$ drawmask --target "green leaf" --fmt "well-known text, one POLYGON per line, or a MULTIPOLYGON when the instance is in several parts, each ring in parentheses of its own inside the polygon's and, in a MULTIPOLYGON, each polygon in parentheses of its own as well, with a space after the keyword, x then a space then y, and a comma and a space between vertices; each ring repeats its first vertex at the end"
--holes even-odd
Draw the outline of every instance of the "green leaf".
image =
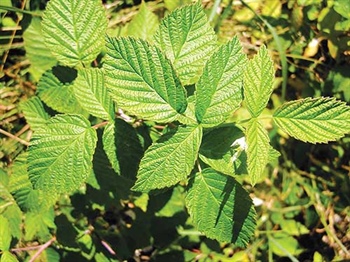
POLYGON ((193 221, 199 230, 204 233, 207 237, 216 239, 223 242, 231 242, 241 247, 245 247, 253 234, 256 226, 255 218, 256 214, 251 200, 248 194, 234 178, 222 174, 212 169, 208 168, 196 174, 190 181, 188 188, 188 193, 186 197, 186 205, 193 221))
POLYGON ((146 151, 144 156, 141 161, 136 183, 132 189, 136 191, 147 192, 154 189, 160 189, 165 187, 169 187, 188 177, 194 165, 202 138, 202 130, 201 126, 189 126, 187 127, 178 127, 178 129, 165 134, 155 143, 150 146, 146 151))
POLYGON ((31 240, 36 237, 43 241, 47 241, 51 238, 50 229, 56 229, 56 226, 54 222, 55 215, 53 207, 48 210, 45 210, 45 212, 41 211, 42 212, 30 212, 26 213, 24 224, 25 224, 25 239, 27 240, 31 240))
POLYGON ((60 194, 70 192, 80 187, 82 183, 86 180, 90 173, 92 168, 92 160, 97 138, 95 129, 91 128, 88 120, 79 115, 57 115, 49 120, 42 128, 37 130, 33 135, 29 149, 28 164, 28 170, 30 179, 35 189, 42 189, 47 194, 60 194))
POLYGON ((267 132, 261 124, 256 118, 250 119, 250 121, 245 132, 246 136, 247 150, 247 156, 248 174, 251 180, 251 184, 254 185, 258 182, 268 162, 269 158, 270 145, 269 144, 269 138, 267 132))
POLYGON ((47 121, 49 118, 49 116, 44 109, 43 105, 40 99, 36 96, 33 97, 20 104, 21 109, 22 109, 27 122, 28 122, 32 130, 34 130, 34 131, 47 121))
POLYGON ((244 161, 246 157, 242 147, 236 147, 238 140, 244 137, 243 131, 235 126, 229 125, 231 126, 223 126, 213 129, 209 131, 204 134, 202 143, 200 148, 199 155, 200 159, 215 170, 224 174, 231 175, 235 175, 239 174, 246 173, 244 161))
POLYGON ((6 250, 2 253, 0 260, 0 262, 18 262, 18 261, 15 255, 13 255, 10 251, 6 250))
POLYGON ((73 66, 92 62, 101 51, 104 45, 104 38, 107 27, 107 20, 104 8, 100 0, 88 0, 84 1, 76 0, 51 0, 47 5, 43 16, 42 29, 46 44, 56 58, 64 65, 73 66))
MULTIPOLYGON (((51 70, 45 73, 41 78, 38 84, 38 95, 42 101, 46 103, 50 107, 58 112, 70 114, 77 113, 84 113, 84 111, 79 104, 77 99, 75 97, 72 88, 74 87, 69 83, 64 83, 56 76, 55 71, 51 70)), ((62 73, 71 74, 71 72, 64 69, 62 73)))
POLYGON ((30 24, 23 34, 24 45, 26 52, 26 56, 29 60, 31 64, 29 71, 33 76, 36 81, 38 81, 44 72, 52 67, 57 64, 57 60, 53 56, 50 51, 46 46, 44 40, 42 36, 42 32, 41 19, 37 17, 33 17, 30 24))
POLYGON ((336 98, 327 98, 321 97, 319 98, 308 98, 289 102, 284 104, 275 111, 273 118, 276 124, 284 131, 291 136, 304 142, 317 143, 325 143, 339 139, 349 132, 350 128, 350 107, 345 104, 347 103, 334 99, 336 98))
POLYGON ((266 106, 271 95, 273 90, 273 86, 274 72, 273 63, 265 46, 263 45, 260 49, 255 57, 249 61, 245 69, 244 74, 244 98, 247 108, 253 117, 259 116, 266 106))
POLYGON ((115 140, 115 126, 114 122, 112 123, 107 123, 109 124, 105 126, 103 133, 102 139, 103 143, 103 148, 107 156, 112 167, 116 173, 120 174, 120 168, 119 163, 117 157, 117 152, 115 140))
POLYGON ((186 110, 187 105, 186 96, 186 92, 176 74, 169 60, 163 55, 159 49, 154 46, 150 45, 145 41, 140 39, 126 38, 111 38, 107 37, 107 50, 106 61, 104 65, 106 72, 106 83, 112 97, 118 104, 122 108, 136 115, 153 121, 166 122, 171 122, 178 118, 180 114, 186 110))
POLYGON ((12 239, 10 230, 9 223, 8 219, 2 215, 0 215, 0 250, 8 250, 10 247, 11 239, 12 239))
POLYGON ((246 55, 242 52, 242 48, 237 37, 234 38, 234 39, 226 44, 221 46, 218 51, 213 54, 205 66, 203 73, 196 85, 196 110, 195 112, 197 120, 205 127, 211 127, 219 124, 225 121, 233 111, 240 106, 242 99, 242 85, 243 69, 246 62, 246 55))
POLYGON ((176 10, 168 15, 162 20, 159 28, 154 37, 156 43, 171 61, 179 75, 181 82, 186 85, 195 83, 200 75, 208 58, 216 48, 216 36, 214 31, 211 27, 200 3, 196 3, 176 10))
POLYGON ((127 30, 127 34, 136 38, 140 38, 146 40, 150 40, 157 29, 159 24, 158 18, 159 17, 152 12, 151 12, 144 1, 142 1, 137 14, 133 17, 132 21, 128 24, 127 30))
POLYGON ((109 119, 114 120, 114 108, 113 103, 108 93, 104 83, 104 75, 102 70, 97 68, 93 68, 89 69, 82 69, 78 70, 78 75, 73 85, 73 91, 75 96, 82 108, 92 115, 107 120, 109 119))

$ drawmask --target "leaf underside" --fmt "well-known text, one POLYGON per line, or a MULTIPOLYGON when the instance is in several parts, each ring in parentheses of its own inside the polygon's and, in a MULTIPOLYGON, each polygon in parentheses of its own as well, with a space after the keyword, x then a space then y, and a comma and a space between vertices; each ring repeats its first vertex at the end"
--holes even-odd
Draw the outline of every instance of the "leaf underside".
POLYGON ((56 58, 65 65, 74 66, 91 62, 95 59, 102 49, 104 45, 104 37, 107 27, 107 20, 104 8, 100 0, 51 0, 47 5, 43 16, 42 29, 46 44, 56 58))
POLYGON ((136 183, 133 189, 134 191, 148 192, 154 189, 160 189, 165 187, 169 187, 187 178, 193 168, 197 155, 202 136, 202 130, 201 126, 189 126, 185 127, 181 127, 164 135, 155 143, 150 146, 146 151, 144 156, 141 161, 136 183))
POLYGON ((208 168, 198 173, 191 179, 187 189, 186 204, 190 215, 197 228, 210 238, 225 242, 230 242, 242 247, 246 246, 251 237, 254 232, 256 225, 255 219, 256 213, 251 200, 248 194, 238 182, 234 178, 222 174, 212 169, 208 168))
POLYGON ((34 133, 29 149, 28 166, 29 177, 35 189, 40 189, 49 194, 59 194, 71 192, 80 187, 89 175, 92 169, 92 158, 97 139, 96 132, 90 125, 89 121, 80 115, 57 115, 49 120, 49 121, 34 133))
POLYGON ((196 85, 196 110, 195 112, 197 120, 205 127, 211 127, 219 124, 223 122, 240 106, 242 99, 242 83, 243 71, 246 61, 246 55, 242 52, 242 48, 237 37, 236 36, 233 40, 224 45, 221 46, 218 51, 213 54, 205 66, 203 73, 196 85))
POLYGON ((350 132, 350 108, 345 102, 339 101, 334 98, 321 97, 319 98, 307 98, 305 99, 292 101, 284 104, 276 110, 273 116, 274 122, 284 131, 291 136, 302 141, 312 143, 326 143, 330 141, 334 141, 342 137, 346 134, 350 132))
POLYGON ((187 105, 186 96, 186 92, 176 74, 169 60, 163 55, 159 49, 154 46, 150 45, 145 41, 140 39, 126 38, 113 38, 107 37, 107 51, 106 60, 104 67, 106 74, 106 83, 113 100, 117 102, 119 106, 130 113, 149 120, 161 122, 171 122, 178 118, 186 109, 187 105))
POLYGON ((216 36, 214 31, 210 25, 200 3, 197 3, 192 5, 177 9, 162 20, 159 28, 154 37, 155 42, 172 62, 177 72, 182 83, 185 85, 193 84, 197 81, 208 58, 216 48, 216 36))

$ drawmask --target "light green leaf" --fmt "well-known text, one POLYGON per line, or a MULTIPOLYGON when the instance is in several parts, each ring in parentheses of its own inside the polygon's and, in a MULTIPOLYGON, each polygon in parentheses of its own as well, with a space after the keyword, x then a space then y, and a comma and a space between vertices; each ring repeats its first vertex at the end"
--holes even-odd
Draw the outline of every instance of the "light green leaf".
POLYGON ((322 97, 318 98, 308 98, 289 102, 284 104, 275 111, 273 118, 276 124, 284 131, 291 136, 304 142, 317 143, 325 143, 336 140, 342 137, 346 134, 350 132, 350 107, 345 104, 347 103, 334 99, 336 98, 327 98, 322 97))
POLYGON ((15 255, 13 255, 10 251, 6 250, 2 253, 2 254, 0 258, 0 262, 18 262, 18 261, 15 255))
POLYGON ((165 187, 169 187, 187 178, 193 168, 202 138, 202 130, 201 126, 189 126, 185 127, 178 127, 178 129, 165 134, 155 143, 150 146, 146 151, 144 156, 141 161, 136 183, 132 189, 136 191, 147 192, 154 189, 160 189, 165 187))
POLYGON ((82 108, 92 115, 107 120, 109 119, 114 120, 114 108, 113 103, 108 93, 104 83, 104 75, 102 70, 97 68, 93 68, 89 69, 82 69, 78 70, 78 75, 73 85, 73 91, 75 96, 82 108))
POLYGON ((242 52, 242 48, 237 37, 234 38, 234 39, 226 44, 221 46, 218 51, 213 54, 205 66, 203 73, 196 85, 196 110, 195 112, 197 120, 205 127, 211 127, 219 124, 225 121, 233 111, 240 106, 242 99, 242 83, 243 71, 246 61, 246 55, 242 52))
POLYGON ((154 37, 156 43, 172 62, 183 84, 187 85, 195 83, 200 75, 207 60, 216 48, 216 36, 214 31, 211 27, 200 3, 194 4, 180 8, 171 13, 162 20, 159 28, 154 37))
POLYGON ((70 82, 66 83, 63 79, 59 79, 57 71, 64 74, 68 75, 74 79, 75 78, 74 73, 76 71, 69 70, 57 66, 58 70, 54 69, 46 72, 41 78, 38 84, 38 95, 42 101, 46 103, 46 105, 59 112, 68 114, 72 113, 84 113, 84 110, 82 109, 74 95, 72 88, 74 88, 70 82))
POLYGON ((159 17, 152 12, 151 12, 144 1, 142 1, 138 12, 133 18, 132 20, 128 25, 127 30, 127 34, 136 38, 140 38, 146 40, 150 40, 157 29, 159 24, 158 18, 159 17))
POLYGON ((51 0, 47 5, 43 16, 42 29, 46 44, 56 58, 64 65, 73 66, 92 62, 101 51, 104 45, 104 38, 107 27, 107 20, 104 8, 100 0, 88 0, 84 1, 78 0, 51 0))
POLYGON ((103 133, 102 139, 103 143, 103 148, 107 156, 112 167, 116 173, 120 174, 120 168, 119 163, 117 157, 117 152, 115 140, 115 126, 114 122, 112 123, 107 123, 109 124, 105 126, 103 133))
POLYGON ((224 242, 230 242, 242 247, 245 247, 253 234, 256 226, 255 218, 256 214, 251 200, 248 194, 234 178, 222 174, 212 169, 208 168, 196 174, 190 181, 188 188, 188 193, 186 197, 186 205, 190 215, 197 228, 208 237, 224 242))
POLYGON ((11 236, 10 227, 8 219, 2 215, 0 215, 0 250, 7 250, 9 249, 12 237, 11 236))
POLYGON ((20 106, 23 111, 24 115, 32 130, 34 130, 34 131, 47 121, 49 118, 49 116, 44 109, 43 105, 40 99, 36 96, 33 97, 26 101, 21 103, 20 106))
POLYGON ((187 105, 186 96, 186 92, 176 74, 169 60, 163 55, 159 49, 154 46, 150 45, 145 41, 140 39, 126 38, 111 38, 107 37, 107 49, 106 62, 103 64, 106 71, 106 83, 112 97, 118 104, 122 108, 133 114, 153 121, 164 122, 171 122, 178 118, 180 114, 186 110, 187 105))
POLYGON ((203 140, 200 148, 199 155, 200 159, 205 163, 217 171, 229 175, 247 174, 245 163, 246 155, 243 148, 236 146, 238 139, 242 139, 244 136, 243 132, 235 126, 229 125, 225 126, 221 126, 204 133, 203 140))
POLYGON ((46 241, 51 238, 50 229, 55 229, 56 227, 55 223, 54 222, 55 217, 54 208, 49 208, 51 209, 39 212, 30 212, 26 213, 24 224, 25 224, 25 238, 26 240, 30 240, 36 237, 43 241, 46 241))
POLYGON ((265 46, 263 45, 260 49, 255 57, 249 61, 244 72, 244 99, 247 107, 252 116, 255 117, 259 116, 263 110, 266 106, 271 95, 273 90, 273 86, 274 72, 273 63, 265 46))
POLYGON ((91 128, 88 120, 79 115, 57 115, 49 120, 42 128, 37 130, 33 135, 29 149, 28 166, 29 177, 35 189, 42 189, 47 194, 60 194, 70 192, 80 187, 82 183, 86 180, 90 173, 92 168, 92 160, 97 138, 95 129, 91 128))
POLYGON ((250 121, 245 132, 246 136, 247 148, 247 156, 248 174, 251 180, 251 184, 254 185, 258 182, 268 162, 269 156, 270 147, 269 142, 269 138, 267 132, 261 124, 256 118, 250 119, 250 121))
POLYGON ((23 34, 24 45, 26 52, 26 56, 29 60, 31 64, 29 71, 33 76, 36 81, 38 81, 43 73, 47 70, 56 65, 57 61, 53 56, 50 51, 46 46, 42 34, 41 19, 37 17, 33 17, 30 24, 23 34))

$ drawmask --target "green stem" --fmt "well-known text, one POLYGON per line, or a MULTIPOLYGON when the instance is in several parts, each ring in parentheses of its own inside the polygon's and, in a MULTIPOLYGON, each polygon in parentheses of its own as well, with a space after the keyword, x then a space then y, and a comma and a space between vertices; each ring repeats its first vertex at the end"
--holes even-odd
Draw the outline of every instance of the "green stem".
POLYGON ((288 67, 286 55, 285 51, 283 48, 277 33, 275 29, 272 27, 270 23, 269 23, 251 8, 244 0, 240 0, 243 5, 245 6, 250 10, 267 26, 273 37, 275 41, 281 62, 282 72, 282 76, 283 80, 282 85, 282 92, 281 99, 282 97, 282 102, 284 102, 286 95, 287 84, 288 76, 288 67))
POLYGON ((216 0, 213 6, 208 20, 209 20, 209 24, 210 23, 213 21, 217 11, 218 7, 220 6, 221 0, 216 0))
POLYGON ((31 11, 23 10, 19 8, 4 6, 0 5, 0 10, 3 10, 11 12, 15 12, 19 13, 28 14, 34 16, 41 17, 41 14, 37 13, 39 12, 31 11))

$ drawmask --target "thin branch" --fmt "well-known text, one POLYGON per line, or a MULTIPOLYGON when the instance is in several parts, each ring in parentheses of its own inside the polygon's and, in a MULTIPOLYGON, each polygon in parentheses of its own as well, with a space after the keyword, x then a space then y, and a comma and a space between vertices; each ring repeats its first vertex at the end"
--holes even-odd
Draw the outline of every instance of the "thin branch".
POLYGON ((8 137, 13 139, 19 142, 24 145, 29 146, 29 142, 22 139, 2 129, 0 129, 0 133, 1 133, 7 136, 8 137))
POLYGON ((36 258, 38 258, 43 251, 47 248, 55 241, 56 241, 56 237, 54 237, 52 238, 44 244, 40 246, 40 247, 37 252, 36 252, 34 256, 33 255, 29 261, 30 262, 34 262, 36 258))

